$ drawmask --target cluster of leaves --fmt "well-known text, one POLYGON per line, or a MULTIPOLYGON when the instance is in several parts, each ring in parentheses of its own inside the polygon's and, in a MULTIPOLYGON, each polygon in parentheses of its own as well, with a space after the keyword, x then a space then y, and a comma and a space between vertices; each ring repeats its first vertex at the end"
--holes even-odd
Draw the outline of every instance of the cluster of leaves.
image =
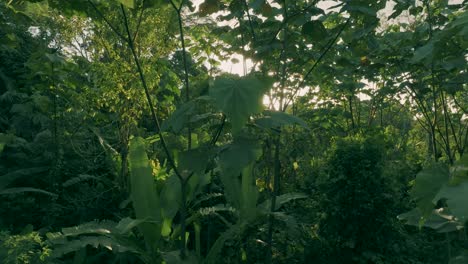
POLYGON ((397 2, 388 18, 402 19, 401 13, 408 13, 415 22, 383 21, 388 1, 338 1, 335 6, 326 8, 319 1, 241 0, 203 1, 197 8, 193 0, 153 0, 77 1, 42 0, 0 3, 0 58, 0 184, 2 229, 14 232, 31 223, 47 235, 47 246, 39 233, 29 231, 19 235, 5 233, 0 240, 7 250, 0 253, 7 261, 77 263, 119 262, 124 263, 305 263, 311 258, 323 263, 439 263, 448 258, 453 263, 463 263, 466 254, 462 241, 452 238, 447 255, 441 254, 437 235, 427 231, 416 235, 394 217, 408 208, 407 183, 430 160, 447 162, 451 169, 439 164, 419 172, 410 193, 418 208, 401 216, 408 224, 431 227, 442 233, 466 232, 466 150, 468 131, 466 120, 466 6, 445 1, 397 2), (217 66, 232 55, 243 57, 244 77, 222 72, 217 66), (428 246, 430 238, 437 242, 428 246), (248 60, 254 63, 249 71, 248 60))

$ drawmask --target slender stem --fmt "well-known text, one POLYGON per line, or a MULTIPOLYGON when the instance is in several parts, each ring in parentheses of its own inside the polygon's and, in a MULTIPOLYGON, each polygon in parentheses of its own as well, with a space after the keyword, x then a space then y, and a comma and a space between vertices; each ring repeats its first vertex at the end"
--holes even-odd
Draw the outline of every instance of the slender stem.
MULTIPOLYGON (((177 11, 178 20, 180 35, 180 39, 182 46, 183 59, 184 69, 184 78, 185 84, 186 102, 190 102, 190 96, 189 81, 188 70, 187 55, 184 37, 183 24, 180 9, 175 11, 177 11)), ((187 124, 188 128, 188 144, 187 148, 190 150, 192 146, 192 142, 191 137, 192 130, 190 124, 190 123, 187 124)))
POLYGON ((226 120, 226 116, 223 114, 222 118, 221 123, 217 131, 210 142, 210 144, 214 146, 218 140, 224 127, 226 120))
MULTIPOLYGON (((181 45, 182 45, 182 52, 184 68, 185 99, 188 103, 190 100, 189 78, 188 71, 187 55, 184 36, 183 24, 181 12, 182 8, 184 4, 184 0, 182 0, 179 7, 176 6, 173 0, 170 0, 171 5, 175 10, 177 14, 181 45)), ((187 196, 186 189, 187 183, 189 178, 185 179, 181 179, 181 193, 182 197, 181 216, 181 234, 180 255, 183 260, 186 256, 185 250, 186 250, 185 242, 186 224, 187 210, 186 206, 187 196)), ((189 151, 192 147, 192 129, 189 122, 187 125, 188 130, 187 133, 187 148, 189 151)))
POLYGON ((143 16, 143 15, 145 8, 144 9, 145 0, 142 1, 142 6, 138 21, 136 29, 133 36, 133 41, 134 43, 139 32, 143 16))
POLYGON ((163 135, 159 120, 156 114, 146 81, 139 59, 135 51, 134 45, 128 25, 128 21, 125 10, 121 3, 121 8, 124 18, 124 22, 128 37, 127 42, 131 51, 139 74, 140 80, 144 89, 147 102, 149 106, 152 118, 157 130, 157 132, 160 138, 162 146, 166 154, 167 158, 177 177, 183 181, 182 175, 180 174, 167 146, 165 139, 163 135))
POLYGON ((309 76, 318 65, 331 48, 333 47, 337 40, 349 23, 351 18, 350 16, 345 23, 340 29, 338 33, 336 35, 329 43, 329 44, 312 66, 305 75, 302 80, 298 87, 290 97, 288 101, 285 105, 285 110, 289 104, 294 100, 294 98, 299 91, 300 87, 302 87, 309 76))
POLYGON ((117 36, 118 35, 122 40, 127 41, 128 41, 125 36, 118 31, 117 30, 103 14, 104 13, 100 12, 96 5, 90 0, 88 0, 88 2, 93 8, 96 12, 105 22, 117 36))
POLYGON ((265 263, 272 264, 273 247, 272 243, 273 241, 272 234, 273 236, 274 222, 274 216, 273 214, 276 210, 276 203, 277 197, 279 193, 280 183, 280 175, 281 165, 279 156, 281 144, 280 139, 281 134, 279 134, 276 141, 275 146, 275 151, 274 155, 275 162, 274 166, 273 185, 273 189, 271 193, 271 198, 270 213, 268 230, 267 243, 268 245, 267 262, 265 263))
POLYGON ((245 11, 246 11, 249 23, 249 25, 251 30, 252 36, 254 43, 256 40, 256 36, 253 25, 250 14, 248 4, 246 0, 243 0, 243 3, 245 7, 245 11))

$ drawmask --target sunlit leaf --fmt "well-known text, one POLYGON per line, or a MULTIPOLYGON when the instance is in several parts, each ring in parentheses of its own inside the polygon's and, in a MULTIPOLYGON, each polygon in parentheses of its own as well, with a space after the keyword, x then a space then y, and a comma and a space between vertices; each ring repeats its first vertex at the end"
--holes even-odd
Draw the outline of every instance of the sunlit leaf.
POLYGON ((148 219, 156 222, 160 224, 144 223, 139 226, 145 238, 147 245, 156 246, 159 241, 161 225, 161 213, 160 202, 156 192, 155 184, 151 167, 146 152, 146 147, 144 139, 140 137, 134 137, 130 143, 129 159, 130 169, 130 194, 137 219, 148 219))
POLYGON ((262 100, 263 93, 269 88, 262 82, 256 78, 251 76, 248 76, 237 79, 225 77, 220 77, 215 80, 213 86, 210 87, 209 95, 215 100, 216 106, 226 114, 232 125, 233 133, 239 132, 240 130, 245 124, 251 115, 261 112, 263 107, 262 100))

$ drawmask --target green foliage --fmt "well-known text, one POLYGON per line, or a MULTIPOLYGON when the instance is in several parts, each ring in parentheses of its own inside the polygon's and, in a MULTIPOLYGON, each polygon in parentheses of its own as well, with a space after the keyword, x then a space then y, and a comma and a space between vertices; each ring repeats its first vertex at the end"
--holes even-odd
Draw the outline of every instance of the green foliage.
POLYGON ((216 105, 230 120, 232 124, 233 132, 236 133, 245 125, 251 115, 260 113, 263 107, 262 102, 262 96, 268 89, 265 83, 253 76, 249 76, 240 78, 230 77, 217 77, 212 86, 210 86, 210 95, 214 100, 216 105))
POLYGON ((466 263, 467 175, 467 123, 468 95, 466 82, 467 6, 449 1, 338 1, 334 7, 326 7, 326 1, 251 1, 79 0, 29 0, 0 2, 0 227, 0 259, 7 263, 303 263, 466 263), (27 231, 14 235, 28 223, 38 227, 39 233, 27 231), (243 70, 244 76, 226 73, 225 63, 231 60, 233 73, 243 70), (50 231, 46 245, 40 235, 44 230, 50 231))
POLYGON ((412 196, 415 201, 423 214, 424 215, 429 215, 434 207, 434 200, 442 185, 448 182, 449 178, 449 172, 447 167, 440 164, 436 164, 418 173, 415 180, 411 193, 412 196))
POLYGON ((155 182, 146 152, 146 145, 144 139, 139 137, 132 138, 130 145, 129 159, 130 167, 130 182, 131 188, 130 195, 137 219, 150 219, 150 222, 141 224, 139 228, 145 238, 148 249, 153 251, 157 251, 157 245, 158 245, 161 233, 161 222, 162 224, 160 201, 156 193, 155 182))
POLYGON ((152 259, 151 255, 145 252, 143 248, 142 249, 137 240, 130 231, 134 227, 148 222, 128 219, 124 219, 117 223, 110 221, 103 221, 99 222, 95 221, 82 224, 78 226, 67 228, 63 228, 61 232, 51 233, 47 233, 48 240, 54 248, 51 255, 55 258, 61 258, 70 253, 86 250, 87 246, 91 246, 95 248, 104 248, 116 254, 127 252, 137 255, 144 263, 151 263, 152 259))
POLYGON ((327 179, 320 189, 326 197, 321 210, 323 214, 319 227, 319 235, 329 245, 331 252, 328 258, 332 263, 343 261, 350 263, 362 261, 366 259, 372 260, 368 254, 382 258, 388 244, 398 238, 393 218, 397 205, 396 201, 398 197, 389 180, 382 175, 384 152, 383 141, 378 138, 351 137, 337 140, 328 162, 327 179))
POLYGON ((2 259, 2 263, 9 264, 23 264, 27 263, 29 264, 50 263, 50 259, 51 251, 50 247, 46 245, 39 233, 35 232, 28 232, 23 234, 13 235, 6 232, 0 232, 0 258, 2 259))

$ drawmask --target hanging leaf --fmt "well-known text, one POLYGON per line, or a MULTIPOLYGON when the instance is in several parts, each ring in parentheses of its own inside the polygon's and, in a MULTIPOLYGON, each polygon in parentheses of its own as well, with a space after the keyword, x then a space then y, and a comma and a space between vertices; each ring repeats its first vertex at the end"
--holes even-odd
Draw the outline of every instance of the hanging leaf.
POLYGON ((422 226, 434 229, 435 230, 440 233, 444 233, 451 232, 459 230, 463 228, 463 224, 458 221, 456 221, 452 215, 448 214, 447 209, 442 208, 440 209, 432 210, 431 214, 425 218, 423 217, 418 207, 414 209, 401 215, 398 215, 398 219, 405 222, 405 224, 420 227, 422 226))
POLYGON ((31 192, 44 194, 55 198, 59 196, 58 195, 47 191, 35 188, 25 187, 19 187, 17 188, 11 188, 5 189, 0 191, 0 195, 18 194, 20 193, 31 192))
POLYGON ((47 166, 43 166, 45 167, 35 167, 16 170, 6 174, 0 176, 0 190, 5 188, 16 180, 22 177, 27 177, 25 176, 31 177, 41 173, 47 172, 51 168, 47 166))
POLYGON ((195 103, 192 101, 189 102, 184 104, 179 107, 167 120, 162 123, 161 129, 164 131, 171 131, 175 133, 175 134, 179 134, 182 130, 183 128, 188 127, 188 125, 193 114, 195 109, 195 103))
POLYGON ((237 138, 220 153, 219 160, 222 173, 221 174, 221 181, 223 182, 225 194, 228 201, 236 208, 240 208, 242 203, 241 199, 241 183, 240 176, 243 169, 256 160, 261 155, 261 150, 256 141, 244 138, 237 138))
POLYGON ((123 235, 128 233, 134 228, 144 223, 150 223, 154 222, 147 219, 134 219, 127 217, 119 221, 115 228, 123 235))
POLYGON ((255 77, 251 76, 248 76, 237 79, 226 77, 220 77, 215 80, 213 85, 210 88, 209 94, 215 101, 216 106, 222 111, 223 111, 230 120, 232 127, 234 133, 239 132, 249 118, 253 114, 260 113, 263 107, 262 100, 263 94, 269 87, 255 77))
POLYGON ((161 229, 161 212, 159 199, 156 193, 154 178, 153 179, 152 170, 145 150, 146 147, 144 139, 140 137, 135 137, 130 142, 129 158, 130 172, 130 195, 137 219, 148 219, 156 222, 159 224, 149 223, 142 223, 139 227, 144 237, 148 247, 152 250, 156 250, 156 246, 159 240, 161 229))

